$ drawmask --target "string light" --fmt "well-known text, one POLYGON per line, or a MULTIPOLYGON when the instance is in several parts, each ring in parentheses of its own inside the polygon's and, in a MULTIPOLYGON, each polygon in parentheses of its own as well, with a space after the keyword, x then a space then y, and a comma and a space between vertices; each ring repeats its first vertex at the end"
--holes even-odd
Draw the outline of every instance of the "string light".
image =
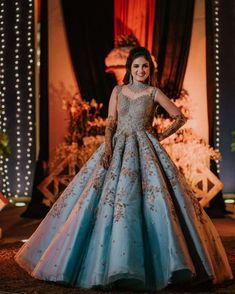
MULTIPOLYGON (((215 69, 215 145, 216 149, 220 150, 220 72, 219 55, 220 51, 219 36, 219 30, 220 32, 219 25, 219 0, 214 0, 213 11, 214 25, 215 29, 214 38, 215 51, 214 49, 215 69)), ((218 174, 220 171, 220 164, 219 160, 216 160, 217 170, 218 174)))
MULTIPOLYGON (((0 34, 1 38, 0 43, 0 84, 1 88, 0 97, 0 129, 5 133, 7 132, 8 118, 10 109, 7 111, 6 95, 8 95, 8 84, 4 75, 6 65, 5 57, 8 50, 13 48, 6 48, 5 37, 8 32, 5 26, 5 22, 7 22, 8 13, 7 9, 14 9, 14 19, 11 15, 11 22, 13 19, 13 31, 15 43, 13 49, 14 55, 12 71, 12 77, 15 96, 15 105, 13 105, 14 113, 13 112, 15 123, 15 128, 11 130, 10 142, 13 148, 10 159, 4 159, 0 156, 0 170, 2 181, 2 192, 8 196, 13 196, 17 198, 20 196, 29 196, 33 173, 32 172, 34 160, 34 68, 34 21, 33 0, 15 0, 11 2, 4 0, 0 0, 0 34)), ((12 34, 11 29, 8 34, 12 34)), ((12 39, 12 35, 8 36, 12 39)))
POLYGON ((33 123, 32 100, 34 96, 33 90, 34 58, 34 47, 32 27, 33 27, 33 0, 28 0, 29 6, 28 10, 27 27, 27 41, 28 55, 27 62, 28 60, 27 67, 28 70, 27 73, 28 99, 27 100, 27 115, 26 113, 27 119, 27 145, 26 149, 27 153, 27 163, 25 167, 26 168, 26 172, 25 181, 26 179, 24 195, 28 196, 31 183, 32 157, 33 147, 32 140, 34 133, 33 123))
POLYGON ((15 1, 15 27, 14 25, 15 33, 15 41, 16 39, 15 46, 15 57, 14 64, 15 62, 14 69, 15 82, 16 96, 16 139, 17 143, 16 150, 16 156, 15 169, 17 170, 16 175, 16 192, 15 197, 17 198, 20 193, 21 184, 22 180, 21 177, 21 173, 20 171, 22 170, 21 165, 21 102, 22 100, 20 86, 20 77, 19 66, 21 43, 20 32, 19 28, 21 17, 20 13, 19 12, 20 8, 19 3, 18 1, 15 1))
MULTIPOLYGON (((6 133, 7 126, 6 105, 6 94, 5 73, 5 62, 4 57, 6 53, 5 29, 5 5, 4 1, 0 1, 0 82, 1 89, 0 94, 0 129, 5 135, 6 133)), ((1 175, 3 179, 2 184, 2 192, 5 194, 11 195, 9 184, 8 167, 7 162, 8 164, 8 158, 4 159, 2 155, 0 155, 0 175, 1 175)))

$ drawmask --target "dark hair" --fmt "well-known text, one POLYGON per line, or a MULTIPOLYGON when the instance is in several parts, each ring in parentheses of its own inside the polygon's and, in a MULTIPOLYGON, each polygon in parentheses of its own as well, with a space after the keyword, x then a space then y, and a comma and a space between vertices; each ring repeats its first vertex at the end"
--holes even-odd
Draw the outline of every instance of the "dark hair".
POLYGON ((130 50, 129 55, 126 62, 126 71, 125 75, 123 79, 123 82, 125 85, 129 83, 131 72, 131 66, 134 60, 139 57, 143 57, 149 62, 150 68, 150 74, 149 78, 150 78, 149 84, 152 86, 156 86, 157 83, 155 75, 155 69, 153 61, 151 56, 148 50, 144 47, 138 46, 139 47, 135 47, 130 50))

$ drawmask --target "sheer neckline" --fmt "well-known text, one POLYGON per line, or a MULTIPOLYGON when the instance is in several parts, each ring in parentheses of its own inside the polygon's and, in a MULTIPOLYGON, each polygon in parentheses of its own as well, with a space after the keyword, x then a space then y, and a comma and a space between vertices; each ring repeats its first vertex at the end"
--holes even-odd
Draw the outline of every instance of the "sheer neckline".
POLYGON ((123 96, 129 100, 132 101, 139 100, 139 99, 144 97, 147 96, 151 96, 151 94, 147 93, 141 95, 135 98, 131 98, 127 95, 125 95, 122 91, 120 92, 122 95, 123 96))
POLYGON ((124 85, 124 92, 126 92, 125 90, 127 89, 127 94, 123 93, 123 86, 121 87, 121 91, 120 91, 122 94, 123 95, 126 97, 128 97, 128 99, 133 100, 138 99, 140 97, 148 95, 151 95, 151 92, 146 91, 146 89, 144 89, 138 93, 139 95, 140 96, 136 95, 138 94, 129 89, 127 85, 124 85), (136 96, 136 98, 130 98, 130 96, 131 95, 136 96), (128 95, 128 91, 129 93, 130 95, 128 95))
POLYGON ((132 98, 127 94, 129 93, 125 94, 123 91, 123 87, 121 87, 119 94, 121 94, 128 99, 132 101, 139 100, 139 98, 141 98, 145 96, 151 96, 152 94, 152 92, 147 92, 146 89, 142 91, 141 90, 139 94, 142 94, 138 96, 136 95, 137 94, 131 91, 131 90, 127 88, 130 94, 133 94, 133 96, 136 96, 138 97, 134 98, 132 98))

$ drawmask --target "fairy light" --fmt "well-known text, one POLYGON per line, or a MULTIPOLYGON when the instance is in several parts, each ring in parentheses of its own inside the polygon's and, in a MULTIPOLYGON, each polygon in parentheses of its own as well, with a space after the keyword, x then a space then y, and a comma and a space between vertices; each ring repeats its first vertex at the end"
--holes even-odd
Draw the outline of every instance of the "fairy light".
POLYGON ((20 87, 20 83, 21 81, 19 69, 20 53, 21 46, 20 25, 21 17, 20 10, 20 6, 18 1, 15 1, 15 23, 14 27, 15 31, 15 50, 14 71, 15 80, 16 100, 16 154, 16 160, 15 164, 16 176, 16 192, 15 197, 17 198, 20 193, 21 189, 22 178, 21 177, 21 145, 22 142, 21 137, 21 108, 22 100, 20 87))
MULTIPOLYGON (((4 0, 0 1, 0 85, 1 89, 0 94, 0 128, 3 133, 6 133, 7 124, 6 107, 6 94, 5 73, 5 67, 4 56, 6 53, 5 29, 5 5, 4 0)), ((7 162, 8 164, 8 158, 3 159, 3 156, 0 156, 0 175, 1 173, 3 179, 2 184, 2 192, 5 194, 11 195, 10 190, 9 184, 8 167, 7 162)))
MULTIPOLYGON (((20 9, 18 0, 15 2, 16 12, 16 25, 15 29, 16 39, 16 46, 15 50, 16 56, 16 73, 15 71, 16 80, 15 84, 17 96, 17 101, 16 120, 18 124, 16 129, 17 131, 17 151, 16 174, 17 188, 15 197, 18 197, 18 194, 21 193, 25 196, 29 196, 29 191, 32 180, 32 166, 33 162, 32 158, 33 150, 33 136, 34 132, 33 111, 33 105, 34 91, 33 87, 34 67, 34 51, 33 28, 33 0, 28 0, 27 15, 27 31, 23 33, 27 35, 26 36, 26 49, 24 46, 24 50, 27 50, 27 75, 20 77, 17 66, 19 62, 17 62, 20 55, 20 48, 21 42, 20 36, 23 32, 18 31, 17 23, 20 22, 20 9), (24 115, 21 111, 22 104, 22 99, 21 95, 20 86, 21 79, 24 79, 24 82, 27 86, 27 99, 24 99, 25 103, 24 108, 24 115), (22 137, 20 126, 21 124, 21 118, 22 114, 26 121, 26 125, 24 131, 26 131, 26 136, 22 137), (24 154, 26 162, 24 165, 24 167, 20 165, 22 161, 22 143, 24 147, 24 154), (21 142, 23 138, 24 142, 21 142), (23 178, 22 173, 24 176, 23 178)), ((23 1, 21 4, 23 5, 23 1)))
POLYGON ((5 75, 6 60, 7 54, 7 50, 12 49, 14 54, 12 72, 11 76, 13 83, 10 89, 14 88, 14 99, 10 100, 16 105, 13 105, 14 112, 10 114, 14 116, 15 127, 11 131, 10 141, 13 148, 10 159, 4 159, 0 156, 0 170, 2 181, 2 192, 8 196, 13 196, 17 198, 20 196, 29 196, 33 176, 32 172, 34 160, 34 81, 34 0, 15 0, 11 2, 4 0, 0 0, 0 84, 1 88, 0 95, 0 127, 3 132, 7 133, 9 110, 7 111, 9 100, 6 104, 6 98, 9 91, 9 87, 5 75), (13 9, 14 13, 14 19, 11 14, 11 21, 13 24, 13 31, 7 29, 6 25, 9 15, 7 9, 13 9), (14 36, 13 48, 6 48, 9 44, 5 42, 10 38, 12 41, 14 36), (8 39, 5 37, 9 33, 8 39))
MULTIPOLYGON (((219 0, 214 0, 213 11, 214 25, 215 29, 214 36, 214 42, 215 48, 214 52, 215 68, 215 118, 214 116, 215 122, 215 145, 216 149, 220 150, 220 66, 219 55, 220 51, 219 36, 219 30, 220 32, 219 25, 219 0)), ((219 160, 216 160, 217 170, 218 174, 220 171, 220 164, 219 160)))
POLYGON ((25 183, 25 187, 24 196, 28 196, 31 183, 31 180, 30 182, 32 176, 31 172, 32 168, 32 159, 33 145, 32 140, 34 132, 33 121, 33 106, 32 101, 34 96, 33 89, 33 85, 34 63, 34 52, 33 29, 32 31, 33 23, 33 0, 28 0, 29 6, 28 10, 27 25, 27 43, 28 55, 27 62, 28 60, 27 67, 28 71, 27 72, 27 84, 28 88, 27 109, 27 145, 26 149, 27 155, 27 163, 25 167, 26 169, 25 183))

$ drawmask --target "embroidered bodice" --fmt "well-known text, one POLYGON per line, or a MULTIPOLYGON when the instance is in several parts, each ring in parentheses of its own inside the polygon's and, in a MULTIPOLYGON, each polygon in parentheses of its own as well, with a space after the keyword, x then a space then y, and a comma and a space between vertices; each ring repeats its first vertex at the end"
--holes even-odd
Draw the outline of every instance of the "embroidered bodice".
POLYGON ((156 105, 154 99, 157 89, 152 87, 151 92, 147 92, 145 91, 140 95, 135 98, 131 98, 122 91, 122 86, 118 86, 118 98, 117 107, 118 115, 117 130, 117 134, 121 133, 130 134, 146 129, 151 129, 155 111, 156 105))

